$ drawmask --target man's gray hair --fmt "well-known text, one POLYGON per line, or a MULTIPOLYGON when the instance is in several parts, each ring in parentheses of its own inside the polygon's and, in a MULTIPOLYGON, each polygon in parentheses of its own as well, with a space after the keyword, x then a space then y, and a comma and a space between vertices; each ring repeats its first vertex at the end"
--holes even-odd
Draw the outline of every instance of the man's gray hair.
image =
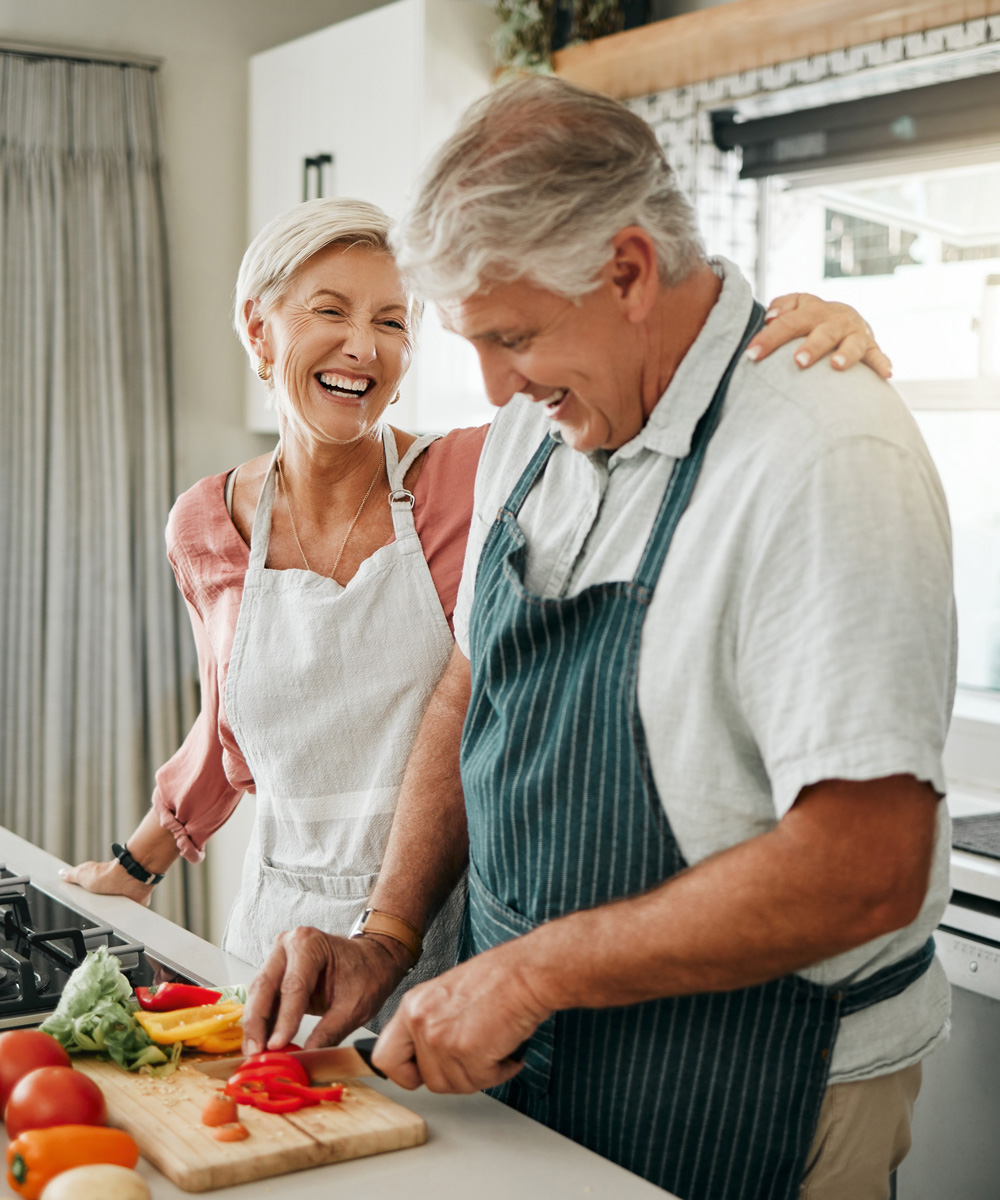
POLYGON ((706 260, 692 207, 681 191, 650 126, 619 103, 552 78, 530 77, 502 86, 474 104, 426 170, 412 208, 391 236, 399 265, 414 288, 427 299, 460 301, 486 285, 520 279, 575 300, 597 286, 599 273, 611 257, 613 237, 625 226, 640 225, 655 241, 661 281, 668 286, 678 283, 706 260))
MULTIPOLYGON (((275 217, 260 230, 245 252, 236 283, 233 318, 234 326, 254 366, 256 362, 249 336, 244 311, 246 300, 256 300, 265 316, 282 299, 299 269, 315 254, 333 245, 348 247, 356 246, 392 254, 389 242, 390 218, 379 207, 366 201, 346 198, 322 198, 301 203, 275 217)), ((423 305, 411 300, 411 322, 418 325, 423 305)))

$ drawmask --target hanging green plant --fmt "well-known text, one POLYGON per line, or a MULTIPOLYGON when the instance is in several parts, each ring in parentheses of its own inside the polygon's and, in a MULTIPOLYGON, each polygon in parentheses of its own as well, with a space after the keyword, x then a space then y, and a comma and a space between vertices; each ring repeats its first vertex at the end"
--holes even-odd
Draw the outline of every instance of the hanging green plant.
POLYGON ((498 64, 503 72, 535 71, 541 73, 551 73, 551 53, 564 46, 591 41, 646 22, 649 10, 649 0, 496 0, 495 11, 501 22, 494 39, 498 64))
POLYGON ((622 0, 575 0, 572 42, 587 42, 622 31, 625 26, 625 5, 622 0))
POLYGON ((550 57, 557 0, 497 0, 495 11, 501 22, 494 39, 499 67, 505 72, 532 71, 543 73, 551 73, 550 57))

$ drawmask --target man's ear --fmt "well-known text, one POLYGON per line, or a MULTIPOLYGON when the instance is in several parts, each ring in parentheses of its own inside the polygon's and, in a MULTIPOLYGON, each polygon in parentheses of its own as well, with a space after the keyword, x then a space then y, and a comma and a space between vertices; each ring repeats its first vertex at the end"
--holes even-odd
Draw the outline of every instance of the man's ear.
POLYGON ((613 240, 613 256, 608 268, 610 282, 616 299, 630 323, 640 324, 654 308, 659 292, 660 284, 656 246, 647 230, 639 226, 628 226, 619 231, 613 240))

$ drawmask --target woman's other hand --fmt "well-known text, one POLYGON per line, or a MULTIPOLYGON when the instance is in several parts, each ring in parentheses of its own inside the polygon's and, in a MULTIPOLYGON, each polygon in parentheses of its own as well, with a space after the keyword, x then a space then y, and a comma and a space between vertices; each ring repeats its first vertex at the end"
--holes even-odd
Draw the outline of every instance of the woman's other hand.
POLYGON ((64 881, 76 884, 93 893, 124 896, 146 906, 150 904, 154 885, 144 884, 130 875, 116 859, 105 862, 90 861, 60 870, 59 874, 64 881))
POLYGON ((890 379, 893 365, 876 343, 872 330, 857 311, 847 304, 826 301, 807 293, 796 293, 779 297, 770 303, 767 313, 767 325, 751 341, 745 354, 753 360, 762 359, 789 341, 801 337, 805 338, 795 355, 796 362, 805 369, 829 354, 832 368, 843 371, 862 361, 884 379, 890 379))
POLYGON ((248 1055, 265 1049, 280 1050, 295 1038, 302 1018, 307 1012, 322 1016, 304 1044, 307 1049, 336 1044, 375 1015, 411 966, 409 953, 398 941, 370 935, 351 939, 331 935, 311 927, 300 927, 281 934, 249 990, 243 1016, 244 1050, 248 1055))

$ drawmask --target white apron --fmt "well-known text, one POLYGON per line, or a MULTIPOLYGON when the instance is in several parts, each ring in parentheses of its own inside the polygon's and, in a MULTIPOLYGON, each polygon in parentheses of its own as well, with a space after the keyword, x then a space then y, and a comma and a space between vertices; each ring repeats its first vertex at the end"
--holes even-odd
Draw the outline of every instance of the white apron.
MULTIPOLYGON (((420 437, 398 463, 394 436, 387 425, 383 433, 395 541, 376 550, 344 588, 333 579, 300 569, 274 570, 265 568, 276 487, 277 450, 266 475, 254 517, 249 560, 226 686, 226 711, 256 785, 256 821, 245 861, 241 886, 224 934, 223 948, 254 965, 261 965, 280 933, 304 924, 345 936, 366 904, 380 869, 406 763, 426 705, 453 651, 453 640, 414 526, 411 495, 402 488, 407 468, 436 435, 420 437)), ((405 981, 405 988, 454 965, 465 891, 464 880, 427 934, 422 960, 405 981)), ((384 1018, 398 1000, 398 994, 383 1011, 384 1018)))

